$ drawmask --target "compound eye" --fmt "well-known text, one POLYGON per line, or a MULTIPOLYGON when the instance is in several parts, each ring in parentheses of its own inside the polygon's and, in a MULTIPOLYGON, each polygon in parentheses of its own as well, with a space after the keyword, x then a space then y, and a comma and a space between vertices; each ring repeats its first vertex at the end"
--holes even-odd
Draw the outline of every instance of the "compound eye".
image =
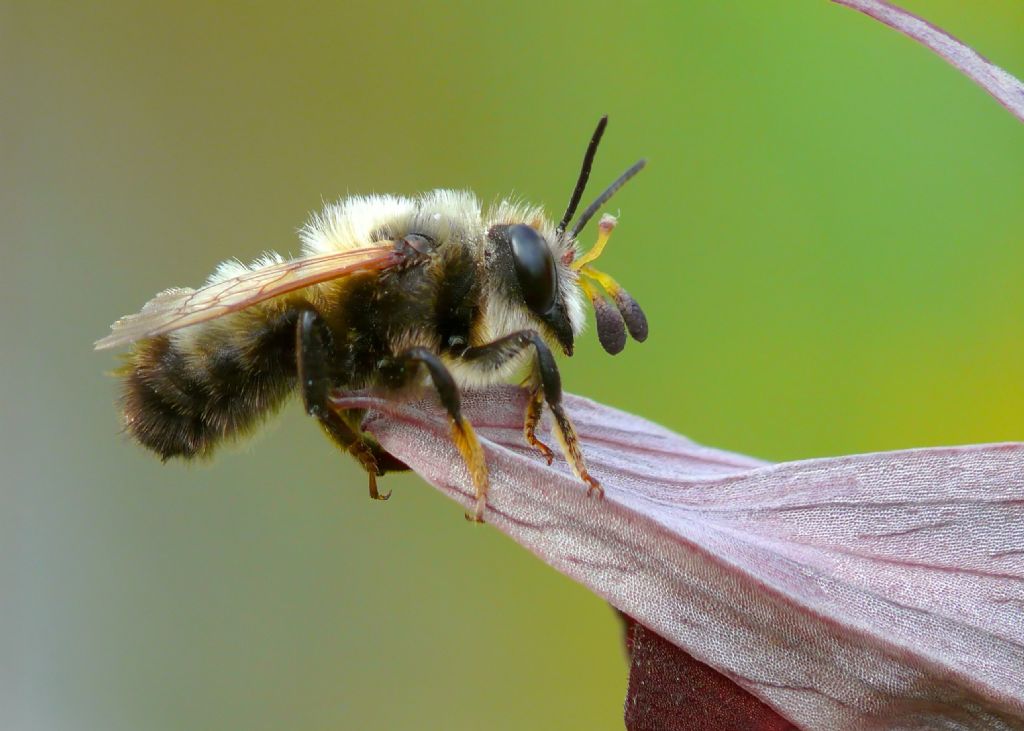
POLYGON ((545 314, 554 307, 557 281, 556 266, 548 244, 534 228, 523 224, 509 226, 507 231, 516 273, 524 299, 529 308, 539 314, 545 314))

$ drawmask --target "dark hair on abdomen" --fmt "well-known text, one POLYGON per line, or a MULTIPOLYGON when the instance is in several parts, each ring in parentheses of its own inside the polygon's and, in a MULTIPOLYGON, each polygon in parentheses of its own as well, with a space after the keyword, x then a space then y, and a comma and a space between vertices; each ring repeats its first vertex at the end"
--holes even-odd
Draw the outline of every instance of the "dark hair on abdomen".
POLYGON ((118 374, 122 379, 122 410, 124 427, 133 439, 165 460, 175 457, 188 459, 209 456, 220 443, 247 434, 276 411, 295 387, 296 372, 295 345, 296 310, 273 307, 257 307, 214 321, 187 337, 160 336, 138 342, 118 374))

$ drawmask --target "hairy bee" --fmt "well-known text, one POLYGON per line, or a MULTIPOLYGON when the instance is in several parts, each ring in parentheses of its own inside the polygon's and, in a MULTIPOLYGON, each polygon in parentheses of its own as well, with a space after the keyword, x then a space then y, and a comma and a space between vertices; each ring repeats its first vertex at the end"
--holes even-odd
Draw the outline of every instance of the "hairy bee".
POLYGON ((637 303, 612 279, 593 267, 616 222, 611 216, 602 217, 596 244, 584 255, 577 248, 577 235, 614 193, 645 166, 642 160, 627 170, 571 224, 608 119, 602 117, 591 139, 570 203, 556 225, 537 207, 503 201, 485 212, 472 194, 439 189, 414 198, 387 196, 351 197, 326 207, 300 230, 304 256, 290 261, 272 254, 247 266, 235 261, 222 263, 201 289, 166 289, 136 313, 118 320, 96 349, 133 345, 121 370, 123 425, 132 438, 164 459, 208 456, 220 442, 248 433, 298 388, 308 414, 317 418, 330 439, 354 456, 368 473, 370 496, 381 500, 375 477, 406 467, 360 429, 363 413, 333 408, 332 391, 373 388, 396 394, 431 382, 448 416, 453 438, 471 474, 476 494, 475 519, 482 520, 488 486, 487 469, 479 441, 460 411, 460 388, 481 387, 505 380, 529 363, 524 436, 550 463, 554 454, 535 434, 545 402, 553 415, 553 430, 572 469, 598 495, 601 487, 589 474, 571 421, 561 405, 561 381, 552 348, 571 356, 575 337, 584 328, 584 297, 594 304, 601 344, 613 355, 624 347, 627 330, 639 342, 647 337, 647 322, 637 303))

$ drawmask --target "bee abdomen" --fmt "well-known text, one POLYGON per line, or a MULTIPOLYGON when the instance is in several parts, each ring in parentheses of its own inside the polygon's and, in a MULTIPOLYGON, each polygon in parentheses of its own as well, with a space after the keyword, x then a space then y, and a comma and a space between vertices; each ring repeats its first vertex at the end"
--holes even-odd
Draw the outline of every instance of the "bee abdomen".
POLYGON ((294 312, 281 312, 256 317, 250 312, 243 318, 236 316, 183 338, 162 336, 138 342, 121 373, 123 419, 126 431, 138 442, 165 460, 173 457, 190 458, 208 456, 221 443, 247 434, 280 406, 295 386, 294 312))

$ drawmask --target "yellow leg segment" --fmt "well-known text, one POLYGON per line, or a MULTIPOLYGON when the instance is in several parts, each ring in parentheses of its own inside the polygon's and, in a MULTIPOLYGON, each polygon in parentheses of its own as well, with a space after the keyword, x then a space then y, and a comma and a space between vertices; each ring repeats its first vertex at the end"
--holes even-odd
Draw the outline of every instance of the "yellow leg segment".
POLYGON ((599 482, 589 474, 574 426, 559 404, 551 408, 554 417, 553 430, 559 442, 566 459, 576 476, 588 485, 588 495, 596 493, 597 497, 604 498, 604 491, 599 482))
POLYGON ((457 419, 451 418, 451 433, 453 441, 458 449, 468 469, 475 491, 476 504, 473 514, 466 514, 466 519, 482 523, 489 483, 489 477, 485 457, 481 446, 473 428, 464 418, 457 419))

